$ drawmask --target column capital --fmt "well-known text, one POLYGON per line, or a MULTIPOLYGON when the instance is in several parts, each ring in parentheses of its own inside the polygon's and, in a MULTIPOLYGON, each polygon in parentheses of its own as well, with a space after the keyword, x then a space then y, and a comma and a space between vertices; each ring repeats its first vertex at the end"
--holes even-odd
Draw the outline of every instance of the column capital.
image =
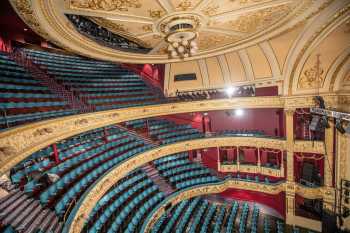
POLYGON ((296 108, 284 108, 284 111, 286 115, 294 115, 294 114, 296 110, 296 108))

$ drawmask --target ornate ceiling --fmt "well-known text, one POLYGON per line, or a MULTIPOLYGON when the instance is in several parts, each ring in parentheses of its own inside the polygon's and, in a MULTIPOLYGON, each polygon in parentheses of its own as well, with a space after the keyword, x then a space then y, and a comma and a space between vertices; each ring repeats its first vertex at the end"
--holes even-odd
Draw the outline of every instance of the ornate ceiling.
POLYGON ((304 20, 315 12, 326 0, 315 1, 311 0, 182 0, 11 0, 16 10, 29 25, 49 40, 73 51, 87 56, 118 61, 137 63, 163 63, 179 61, 178 59, 169 59, 167 52, 167 44, 164 40, 166 33, 164 33, 164 25, 175 18, 189 17, 198 22, 197 33, 198 53, 188 59, 204 58, 222 54, 255 44, 263 39, 270 38, 286 31, 304 20), (97 35, 101 34, 98 30, 103 29, 107 36, 100 39, 92 38, 90 33, 82 33, 81 22, 71 20, 70 16, 76 16, 93 24, 95 28, 89 27, 91 31, 96 31, 97 35), (141 50, 133 49, 128 51, 128 45, 123 46, 123 50, 110 44, 102 43, 112 37, 124 38, 131 43, 135 43, 141 50))

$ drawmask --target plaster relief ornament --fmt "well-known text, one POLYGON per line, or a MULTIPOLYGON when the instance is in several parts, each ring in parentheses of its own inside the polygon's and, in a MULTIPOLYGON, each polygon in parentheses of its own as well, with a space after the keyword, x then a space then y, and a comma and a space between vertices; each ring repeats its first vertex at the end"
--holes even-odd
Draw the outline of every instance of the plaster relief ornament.
POLYGON ((139 0, 71 0, 71 4, 73 7, 80 8, 84 8, 94 10, 99 10, 112 11, 116 10, 123 11, 128 11, 130 7, 131 8, 140 8, 142 5, 139 0))

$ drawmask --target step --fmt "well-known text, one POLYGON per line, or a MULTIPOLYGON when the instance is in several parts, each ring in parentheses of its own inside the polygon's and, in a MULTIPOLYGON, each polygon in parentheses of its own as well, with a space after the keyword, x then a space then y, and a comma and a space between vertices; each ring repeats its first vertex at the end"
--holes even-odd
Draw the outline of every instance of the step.
POLYGON ((44 232, 47 232, 47 228, 48 229, 50 225, 52 220, 56 217, 54 212, 53 211, 49 211, 48 215, 46 216, 45 217, 43 222, 41 223, 39 228, 44 232))
POLYGON ((25 233, 35 233, 40 227, 40 225, 45 217, 48 215, 49 211, 49 210, 46 209, 41 212, 40 213, 36 219, 35 217, 35 219, 25 231, 25 233))
POLYGON ((18 229, 22 232, 28 228, 37 218, 39 214, 43 211, 43 209, 39 203, 38 204, 32 212, 28 214, 26 218, 22 221, 20 225, 18 225, 17 229, 18 229))
POLYGON ((28 206, 17 216, 16 217, 12 223, 11 221, 11 225, 15 228, 18 229, 18 227, 23 220, 32 215, 34 209, 39 205, 38 203, 33 201, 29 206, 28 206))
POLYGON ((1 199, 0 202, 1 203, 0 206, 0 210, 4 210, 5 208, 23 195, 23 193, 18 190, 16 192, 12 193, 10 193, 6 198, 5 196, 5 200, 1 199))
POLYGON ((10 215, 7 215, 5 219, 4 218, 3 223, 8 224, 12 224, 12 223, 20 214, 23 211, 32 203, 32 200, 28 199, 23 202, 14 210, 13 210, 6 212, 10 215))
POLYGON ((3 212, 10 212, 14 211, 17 207, 21 205, 21 203, 25 202, 28 198, 26 195, 22 194, 21 194, 18 199, 17 199, 12 203, 7 203, 10 205, 8 205, 4 208, 2 208, 0 205, 0 209, 1 207, 3 210, 3 212))

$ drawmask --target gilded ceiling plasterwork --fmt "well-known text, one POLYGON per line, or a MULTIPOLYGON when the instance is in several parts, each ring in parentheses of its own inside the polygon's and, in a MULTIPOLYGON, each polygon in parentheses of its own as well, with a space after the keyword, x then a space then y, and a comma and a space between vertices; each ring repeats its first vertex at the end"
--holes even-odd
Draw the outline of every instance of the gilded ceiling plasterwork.
POLYGON ((323 67, 322 66, 321 60, 319 61, 316 60, 313 66, 308 68, 304 70, 299 80, 298 85, 299 88, 307 89, 314 88, 321 88, 323 85, 325 77, 325 71, 323 67))
POLYGON ((264 28, 277 22, 282 18, 289 14, 293 9, 294 8, 290 5, 280 5, 282 6, 278 6, 266 9, 261 10, 242 16, 241 16, 234 20, 230 20, 228 23, 229 27, 234 30, 249 33, 251 33, 258 30, 263 30, 264 28))
POLYGON ((215 0, 211 0, 202 11, 204 14, 213 16, 214 15, 225 13, 227 12, 241 9, 245 7, 248 7, 255 4, 260 3, 268 2, 270 0, 221 0, 219 1, 215 0))
MULTIPOLYGON (((318 1, 308 0, 298 0, 294 1, 282 0, 222 0, 218 5, 218 1, 196 0, 169 0, 165 1, 153 0, 43 0, 37 0, 35 6, 35 13, 29 14, 36 19, 40 17, 39 24, 29 24, 48 34, 47 39, 86 56, 109 60, 139 63, 146 62, 156 63, 177 62, 181 59, 175 58, 171 59, 159 49, 162 45, 165 35, 160 32, 159 25, 167 18, 185 14, 199 17, 201 25, 198 29, 198 34, 208 37, 210 33, 214 33, 218 37, 210 41, 217 42, 218 38, 231 38, 230 43, 211 44, 201 42, 202 46, 196 55, 185 59, 190 60, 218 55, 233 51, 238 47, 242 47, 246 44, 261 40, 261 36, 270 37, 288 30, 301 22, 310 15, 316 15, 316 13, 325 9, 324 5, 336 0, 322 0, 318 1), (152 44, 153 48, 149 54, 133 54, 126 51, 121 52, 113 48, 109 48, 81 35, 67 20, 65 14, 74 14, 84 17, 105 18, 97 24, 107 29, 125 35, 133 41, 140 41, 147 45, 152 44), (158 44, 153 44, 142 40, 149 35, 161 35, 162 37, 158 44)), ((23 9, 13 2, 28 2, 32 0, 11 0, 15 8, 27 15, 23 9)))
POLYGON ((140 1, 141 0, 98 0, 100 1, 94 0, 71 0, 71 6, 74 8, 83 8, 95 10, 99 10, 112 11, 116 10, 121 11, 128 11, 130 7, 131 8, 140 8, 142 5, 140 1))

